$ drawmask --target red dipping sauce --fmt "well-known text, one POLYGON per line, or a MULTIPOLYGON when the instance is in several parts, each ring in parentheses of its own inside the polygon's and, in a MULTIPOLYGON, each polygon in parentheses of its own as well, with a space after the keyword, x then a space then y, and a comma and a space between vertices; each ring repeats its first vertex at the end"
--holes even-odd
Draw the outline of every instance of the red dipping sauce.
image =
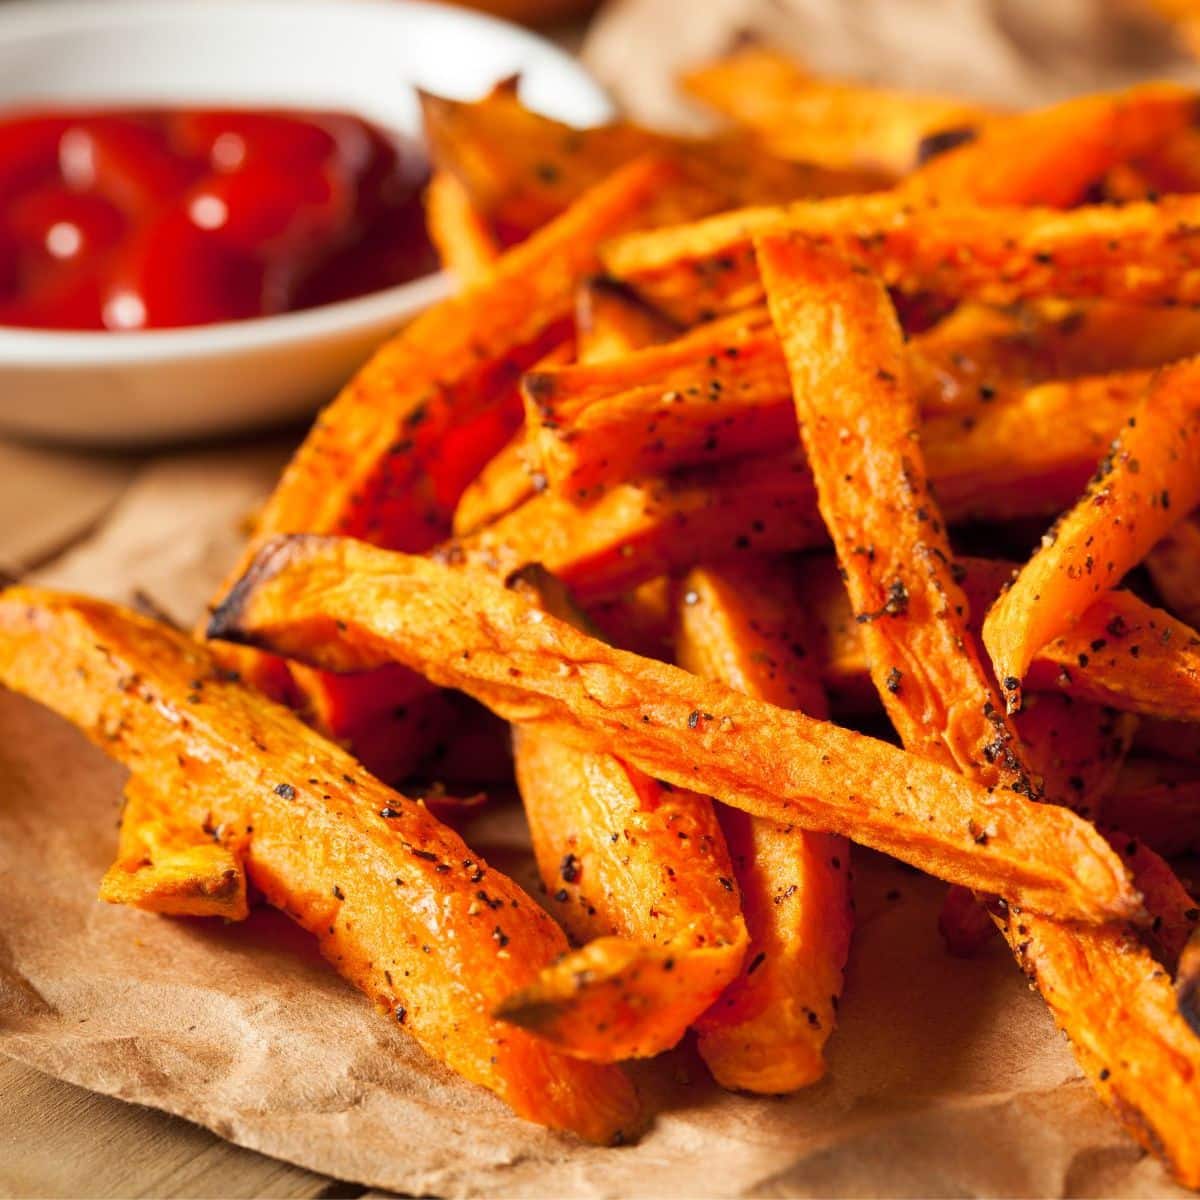
POLYGON ((273 110, 130 109, 15 113, 0 121, 0 325, 67 330, 133 330, 203 325, 308 308, 372 292, 431 273, 438 265, 425 230, 421 194, 429 169, 419 147, 347 113, 273 110))

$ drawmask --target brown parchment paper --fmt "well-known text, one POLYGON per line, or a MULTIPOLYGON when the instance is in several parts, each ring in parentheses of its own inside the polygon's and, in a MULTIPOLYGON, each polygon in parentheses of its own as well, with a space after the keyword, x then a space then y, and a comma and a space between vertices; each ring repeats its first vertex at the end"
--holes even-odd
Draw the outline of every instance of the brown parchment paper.
MULTIPOLYGON (((1096 1102, 1044 1008, 999 944, 971 963, 948 958, 935 931, 941 886, 873 855, 856 854, 858 921, 842 1011, 826 1081, 791 1099, 727 1095, 714 1088, 689 1047, 634 1071, 655 1121, 638 1145, 612 1150, 591 1148, 520 1122, 493 1098, 441 1069, 324 965, 304 935, 265 909, 240 926, 168 920, 95 902, 96 884, 114 852, 122 773, 64 723, 31 703, 0 692, 0 1051, 76 1084, 179 1114, 241 1144, 330 1175, 410 1194, 549 1197, 922 1196, 1184 1196, 1096 1102)), ((721 50, 749 30, 804 51, 815 68, 1018 104, 1149 74, 1197 77, 1162 31, 1116 0, 618 0, 605 8, 584 51, 589 62, 639 116, 678 124, 697 119, 668 86, 674 68, 721 50)), ((270 486, 287 449, 284 445, 216 450, 160 460, 143 471, 93 538, 40 574, 45 582, 155 607, 188 625, 236 552, 245 516, 270 486)), ((503 808, 486 812, 463 831, 477 850, 530 884, 530 863, 518 814, 503 808)))

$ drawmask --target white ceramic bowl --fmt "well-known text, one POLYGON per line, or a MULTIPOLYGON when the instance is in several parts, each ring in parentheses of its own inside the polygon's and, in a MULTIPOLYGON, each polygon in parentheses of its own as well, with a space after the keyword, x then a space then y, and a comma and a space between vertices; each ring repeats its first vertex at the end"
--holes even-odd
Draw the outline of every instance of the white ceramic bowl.
MULTIPOLYGON (((541 38, 510 24, 458 8, 411 0, 21 0, 0 5, 0 109, 21 105, 159 103, 323 107, 349 110, 403 133, 420 134, 415 87, 457 98, 477 98, 499 79, 520 72, 525 103, 577 126, 598 123, 612 113, 608 98, 573 59, 541 38)), ((262 426, 302 415, 327 399, 389 331, 450 290, 444 276, 432 276, 360 298, 285 315, 185 329, 123 333, 65 333, 0 328, 0 429, 32 437, 123 446, 202 436, 262 426)))

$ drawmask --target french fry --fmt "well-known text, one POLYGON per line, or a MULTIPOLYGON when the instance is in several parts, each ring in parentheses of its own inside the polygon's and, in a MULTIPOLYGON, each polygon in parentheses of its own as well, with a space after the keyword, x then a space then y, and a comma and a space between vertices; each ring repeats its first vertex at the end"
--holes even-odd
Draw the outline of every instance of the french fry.
POLYGON ((180 819, 177 804, 163 795, 163 780, 154 785, 135 775, 126 784, 117 858, 100 883, 99 898, 113 904, 125 904, 165 915, 221 918, 240 921, 248 916, 245 873, 238 853, 217 841, 201 827, 180 819))
MULTIPOLYGON (((448 534, 459 497, 486 462, 510 439, 521 419, 521 402, 514 385, 521 372, 562 342, 570 330, 576 283, 596 268, 596 244, 605 237, 683 205, 705 204, 693 189, 680 196, 669 190, 679 177, 673 166, 645 159, 627 166, 540 233, 504 256, 478 285, 432 308, 384 345, 316 422, 259 517, 247 554, 271 534, 286 531, 338 531, 410 550, 426 550, 448 534)), ((397 716, 407 697, 370 679, 362 684, 368 695, 355 724, 326 726, 325 732, 365 753, 406 739, 405 719, 397 716)), ((316 711, 329 705, 318 693, 326 681, 311 675, 304 680, 305 702, 316 711)), ((256 679, 257 666, 239 655, 238 669, 256 679)))
POLYGON ((1049 296, 1084 300, 1097 296, 1130 304, 1192 304, 1200 299, 1200 196, 1169 197, 1157 203, 1081 207, 1070 211, 921 204, 895 192, 739 210, 678 227, 614 239, 603 251, 604 268, 675 319, 690 324, 761 303, 762 291, 750 244, 754 237, 777 232, 801 232, 855 258, 878 273, 889 286, 1000 305, 1049 296))
POLYGON ((1036 651, 1072 627, 1098 594, 1116 586, 1178 519, 1200 503, 1200 359, 1194 358, 1162 372, 1135 411, 1080 501, 1055 524, 1042 546, 988 613, 982 633, 1011 710, 1019 709, 1021 684, 1036 651))
POLYGON ((594 502, 583 508, 546 490, 470 537, 451 540, 434 552, 440 562, 505 575, 531 563, 540 563, 562 580, 585 607, 617 596, 647 580, 687 565, 707 555, 718 557, 754 552, 772 552, 821 544, 824 539, 810 474, 803 460, 792 454, 728 464, 686 476, 657 478, 609 488, 594 502))
MULTIPOLYGON (((535 982, 504 1001, 496 1015, 539 1034, 573 1055, 600 1061, 652 1056, 672 1047, 734 977, 746 953, 747 935, 728 851, 710 798, 656 782, 611 753, 587 751, 548 732, 516 728, 513 735, 516 775, 543 884, 554 899, 565 929, 584 946, 543 970, 535 982)), ((585 631, 593 629, 565 589, 540 568, 529 568, 514 583, 537 607, 585 631)))
POLYGON ((987 109, 961 100, 811 77, 789 57, 764 46, 750 46, 686 72, 680 79, 685 92, 760 137, 769 149, 783 157, 840 167, 873 166, 902 176, 919 162, 923 149, 973 136, 975 129, 993 114, 987 109))
POLYGON ((1200 625, 1200 516, 1195 514, 1178 522, 1147 554, 1145 564, 1157 591, 1168 609, 1176 616, 1193 627, 1200 625))
MULTIPOLYGON (((816 1081, 825 1073, 823 1048, 834 1027, 853 921, 848 846, 844 839, 798 830, 719 805, 717 812, 731 855, 751 942, 740 972, 699 1023, 699 1051, 718 1082, 726 1087, 772 1094, 792 1091, 816 1081)), ((678 661, 687 670, 783 708, 795 708, 817 717, 826 717, 826 701, 806 641, 795 582, 786 563, 761 560, 752 563, 698 567, 689 572, 680 587, 678 661)))
MULTIPOLYGON (((479 467, 478 473, 466 484, 458 498, 452 519, 452 531, 459 536, 471 533, 517 507, 544 486, 544 480, 526 452, 525 426, 521 426, 495 455, 479 467)), ((570 362, 575 354, 575 341, 571 339, 560 343, 536 364, 537 369, 545 369, 570 362)))
MULTIPOLYGON (((1038 652, 1027 680, 1027 690, 1039 693, 1060 693, 1077 702, 1091 703, 1168 722, 1200 722, 1200 634, 1124 590, 1115 590, 1098 596, 1073 629, 1038 652)), ((840 579, 829 560, 813 557, 805 581, 806 602, 821 635, 817 648, 826 689, 853 698, 862 697, 867 668, 858 627, 840 579)), ((959 559, 974 630, 1014 570, 1013 564, 976 558, 959 559)), ((1181 753, 1188 750, 1186 735, 1173 730, 1167 737, 1181 753)))
POLYGON ((1117 924, 1087 927, 1058 923, 1029 912, 1007 909, 1000 918, 1001 928, 1020 965, 1046 1001, 1057 1024, 1070 1038, 1077 1060, 1098 1093, 1139 1144, 1166 1161, 1183 1185, 1200 1187, 1200 1144, 1193 1135, 1200 1122, 1200 1091, 1194 1084, 1200 1073, 1200 1041, 1178 1011, 1170 977, 1130 931, 1117 924))
POLYGON ((1132 371, 1042 384, 982 404, 978 409, 926 419, 921 426, 921 439, 940 502, 956 522, 976 516, 992 520, 1028 515, 1030 497, 1064 497, 1083 486, 1145 391, 1150 375, 1144 371, 1132 371))
MULTIPOLYGON (((705 559, 813 548, 826 542, 808 463, 799 451, 734 461, 609 487, 584 506, 546 490, 474 534, 447 542, 435 552, 445 562, 505 573, 530 563, 541 563, 563 580, 588 607, 654 577, 705 559)), ((1094 463, 1094 439, 1084 426, 1078 434, 1023 449, 1017 461, 1006 444, 989 447, 984 438, 975 439, 980 453, 992 469, 980 471, 978 499, 969 479, 961 479, 952 448, 942 457, 930 446, 930 458, 953 469, 960 482, 946 507, 946 518, 1048 516, 1070 504, 1094 463), (1077 439, 1083 440, 1074 468, 1064 468, 1059 454, 1077 439), (1006 488, 990 481, 1014 473, 1006 488)), ((959 426, 952 422, 947 429, 958 439, 959 426)))
POLYGON ((981 125, 976 136, 923 165, 900 185, 900 190, 916 198, 944 203, 1031 205, 1065 208, 1083 201, 1090 187, 1110 170, 1156 149, 1173 135, 1193 128, 1199 108, 1195 91, 1168 83, 1151 83, 1120 92, 1079 96, 1045 109, 1002 117, 981 125))
POLYGON ((746 954, 747 934, 728 850, 708 797, 660 784, 608 753, 583 750, 548 731, 515 728, 513 758, 542 879, 553 900, 552 910, 582 948, 543 970, 537 980, 503 1001, 496 1014, 549 1040, 571 1054, 599 1061, 651 1056, 673 1046, 735 976, 746 954))
POLYGON ((954 572, 952 552, 939 507, 932 494, 917 435, 918 413, 907 381, 901 327, 879 281, 823 249, 795 237, 777 236, 757 240, 755 247, 772 317, 787 361, 802 440, 815 477, 820 511, 830 534, 855 615, 873 682, 905 747, 920 757, 953 767, 987 787, 1007 787, 1033 798, 1039 789, 1021 759, 1020 745, 1001 714, 1002 700, 989 679, 967 622, 968 603, 954 572))
POLYGON ((580 363, 596 363, 613 359, 645 347, 668 341, 679 334, 679 329, 669 320, 642 303, 629 289, 603 276, 595 276, 581 284, 577 294, 576 311, 576 331, 580 363))
MULTIPOLYGON (((1097 819, 1105 797, 1121 769, 1137 719, 1096 705, 1053 694, 1035 695, 1013 722, 1030 765, 1042 775, 1044 794, 1089 819, 1097 819)), ((972 957, 997 933, 988 913, 970 893, 960 888, 951 888, 939 917, 939 930, 951 953, 961 957, 972 957)))
POLYGON ((582 194, 631 161, 648 153, 673 160, 689 181, 720 197, 721 206, 779 202, 806 196, 840 195, 872 189, 888 182, 879 173, 863 170, 839 170, 792 162, 777 157, 750 139, 739 135, 702 139, 673 137, 621 122, 585 129, 574 128, 525 109, 510 86, 501 86, 479 102, 466 103, 424 94, 421 98, 425 132, 435 166, 457 177, 477 211, 497 229, 506 245, 518 241, 560 214, 582 194))
POLYGON ((274 905, 316 936, 326 958, 432 1054, 468 1079, 493 1090, 522 1116, 602 1143, 632 1131, 638 1116, 632 1087, 619 1071, 566 1058, 530 1036, 491 1019, 490 1009, 566 949, 565 936, 534 901, 475 854, 421 805, 385 787, 286 709, 229 680, 207 649, 170 629, 102 602, 31 588, 12 588, 0 595, 0 682, 55 709, 144 779, 187 782, 171 790, 171 814, 199 830, 206 826, 244 864, 249 880, 274 905))
POLYGON ((757 701, 669 666, 611 648, 542 612, 486 576, 344 539, 293 535, 268 545, 213 618, 209 636, 258 645, 335 670, 359 670, 401 660, 436 683, 466 691, 506 720, 555 732, 585 747, 617 748, 623 760, 672 786, 697 789, 760 817, 849 837, 954 882, 1005 896, 1017 903, 1085 921, 1138 916, 1139 902, 1116 858, 1087 824, 1065 810, 1035 804, 1007 790, 986 791, 958 774, 853 732, 757 701))
POLYGON ((526 432, 523 425, 496 455, 485 464, 475 478, 464 490, 457 503, 452 520, 453 533, 457 537, 469 537, 520 507, 546 486, 545 477, 536 466, 530 463, 526 432))
POLYGON ((921 350, 913 359, 914 379, 924 406, 931 410, 935 401, 950 409, 976 406, 978 400, 1013 386, 1029 387, 1040 383, 1155 367, 1200 353, 1200 313, 1191 310, 1132 305, 1100 300, 1071 301, 1045 300, 1028 303, 1014 310, 1002 310, 971 303, 965 304, 914 342, 921 350))
MULTIPOLYGON (((773 332, 738 322, 713 322, 688 335, 670 355, 651 349, 603 367, 567 366, 525 375, 529 452, 552 488, 577 501, 593 497, 602 486, 706 463, 771 452, 797 438, 795 415, 782 354, 773 332), (682 342, 696 350, 681 366, 682 342), (624 379, 641 374, 640 381, 623 388, 624 379)), ((974 403, 928 419, 923 432, 942 495, 951 508, 984 506, 993 519, 1002 515, 1010 497, 1045 475, 1058 495, 1067 477, 1080 486, 1145 389, 1149 373, 1136 371, 1018 388, 982 385, 974 403)), ((924 413, 936 415, 943 407, 940 394, 916 393, 924 413)), ((915 344, 902 356, 910 378, 922 355, 915 344)))
POLYGON ((451 271, 462 284, 472 283, 485 274, 501 253, 497 240, 484 219, 474 208, 465 189, 457 178, 444 171, 436 171, 430 180, 425 197, 426 221, 430 238, 436 248, 443 267, 451 271))
MULTIPOLYGON (((1037 760, 1001 721, 999 696, 988 679, 966 623, 966 598, 956 582, 937 508, 930 500, 917 444, 906 436, 915 423, 915 407, 904 389, 899 326, 877 281, 798 238, 778 236, 759 239, 755 245, 771 310, 787 354, 802 432, 816 476, 820 501, 854 606, 869 617, 863 633, 871 675, 905 744, 927 757, 950 761, 977 778, 1028 792, 1037 760), (996 736, 992 747, 985 742, 989 725, 996 736), (887 665, 903 660, 904 671, 887 665)), ((1175 1022, 1163 1024, 1161 994, 1156 1009, 1137 1011, 1121 1025, 1144 1056, 1132 1067, 1124 1056, 1116 1082, 1106 1060, 1111 1053, 1129 1054, 1128 1042, 1114 1037, 1113 1016, 1145 1001, 1145 968, 1154 962, 1132 934, 1111 925, 1077 932, 1072 926, 1005 908, 999 922, 1011 946, 1068 1035, 1085 1070, 1134 1135, 1161 1147, 1182 1177, 1200 1179, 1200 1157, 1182 1114, 1200 1114, 1200 1093, 1191 1087, 1182 1110, 1175 1095, 1160 1109, 1159 1073, 1173 1069, 1177 1049, 1200 1067, 1200 1045, 1175 1022), (1105 994, 1106 1007, 1096 1006, 1093 988, 1105 994)))

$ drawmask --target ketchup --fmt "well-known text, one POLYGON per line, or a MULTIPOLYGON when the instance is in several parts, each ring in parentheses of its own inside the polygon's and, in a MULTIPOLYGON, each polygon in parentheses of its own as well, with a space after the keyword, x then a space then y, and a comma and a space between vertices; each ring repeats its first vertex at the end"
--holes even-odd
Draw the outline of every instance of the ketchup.
POLYGON ((200 325, 294 311, 357 296, 428 274, 438 265, 425 230, 421 197, 429 167, 417 147, 351 114, 319 111, 130 108, 117 110, 27 112, 0 119, 0 325, 53 329, 120 331, 200 325))

